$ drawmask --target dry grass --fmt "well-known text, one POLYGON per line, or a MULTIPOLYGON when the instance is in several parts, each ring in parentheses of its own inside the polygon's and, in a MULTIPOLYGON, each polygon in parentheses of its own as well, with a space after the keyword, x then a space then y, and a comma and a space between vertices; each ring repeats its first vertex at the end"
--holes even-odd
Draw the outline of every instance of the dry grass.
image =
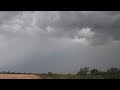
POLYGON ((41 77, 36 75, 30 74, 0 74, 0 79, 43 79, 41 77))

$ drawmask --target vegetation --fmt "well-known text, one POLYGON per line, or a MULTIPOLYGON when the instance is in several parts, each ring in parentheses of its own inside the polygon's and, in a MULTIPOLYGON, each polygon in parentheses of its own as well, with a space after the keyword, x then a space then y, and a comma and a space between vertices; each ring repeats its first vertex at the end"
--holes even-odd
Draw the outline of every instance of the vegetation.
POLYGON ((27 73, 15 72, 7 71, 4 71, 0 72, 0 74, 33 74, 31 73, 27 73))
POLYGON ((72 73, 68 74, 58 74, 50 72, 49 71, 46 75, 45 73, 43 74, 37 74, 39 75, 45 79, 120 79, 120 69, 116 68, 118 67, 113 68, 113 67, 109 69, 106 71, 101 71, 97 69, 91 69, 91 71, 89 67, 83 67, 85 68, 81 68, 78 72, 77 74, 70 74, 72 73))
MULTIPOLYGON (((120 69, 119 69, 116 67, 109 68, 109 69, 105 71, 101 71, 97 69, 93 68, 94 69, 90 69, 89 67, 85 67, 83 68, 79 68, 81 69, 77 72, 79 73, 74 74, 68 73, 70 74, 62 74, 54 73, 50 72, 41 74, 36 74, 37 75, 45 79, 120 79, 120 69)), ((34 74, 36 73, 24 73, 16 72, 18 73, 7 71, 8 72, 3 71, 1 72, 0 73, 1 74, 34 74)))

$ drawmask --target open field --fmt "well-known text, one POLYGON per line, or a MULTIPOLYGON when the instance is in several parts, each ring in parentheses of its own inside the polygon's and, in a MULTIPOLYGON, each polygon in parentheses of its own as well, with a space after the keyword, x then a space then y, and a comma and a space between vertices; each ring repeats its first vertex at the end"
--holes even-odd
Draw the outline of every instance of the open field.
POLYGON ((74 73, 63 74, 50 72, 46 73, 26 73, 14 72, 6 71, 8 72, 4 71, 0 72, 0 79, 120 79, 120 68, 114 67, 112 67, 106 70, 107 71, 102 71, 94 68, 92 69, 88 68, 90 67, 82 67, 84 68, 80 68, 80 70, 76 73, 72 74, 74 73))
POLYGON ((0 74, 0 79, 42 79, 40 76, 29 74, 0 74))

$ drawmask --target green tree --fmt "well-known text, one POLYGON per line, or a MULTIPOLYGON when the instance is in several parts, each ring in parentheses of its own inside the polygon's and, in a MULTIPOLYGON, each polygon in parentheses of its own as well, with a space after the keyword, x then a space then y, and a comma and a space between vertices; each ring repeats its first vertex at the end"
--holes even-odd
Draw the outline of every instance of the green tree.
POLYGON ((48 75, 52 75, 53 73, 52 72, 48 72, 48 75))
POLYGON ((79 72, 76 74, 79 75, 86 76, 87 75, 89 71, 89 67, 83 67, 85 68, 81 68, 79 72))
POLYGON ((107 70, 108 75, 109 74, 119 74, 119 70, 116 66, 115 68, 113 67, 107 70))
POLYGON ((2 73, 5 74, 7 72, 3 71, 2 73))
POLYGON ((11 71, 6 72, 9 74, 10 72, 11 71))
POLYGON ((96 69, 93 69, 89 72, 93 75, 97 75, 100 74, 100 71, 96 69))

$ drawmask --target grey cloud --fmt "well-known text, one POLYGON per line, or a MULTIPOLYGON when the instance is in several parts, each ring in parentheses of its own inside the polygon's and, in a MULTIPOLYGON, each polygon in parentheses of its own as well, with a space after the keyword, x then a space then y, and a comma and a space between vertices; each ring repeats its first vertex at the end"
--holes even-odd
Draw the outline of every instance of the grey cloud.
POLYGON ((89 12, 87 15, 87 12, 83 14, 82 12, 58 12, 61 14, 59 14, 61 18, 60 20, 53 25, 53 27, 64 28, 66 29, 64 31, 67 33, 72 32, 70 31, 74 30, 74 33, 76 29, 74 28, 80 28, 80 29, 85 27, 89 27, 93 29, 91 30, 95 30, 94 31, 109 35, 113 37, 114 37, 114 39, 120 38, 119 37, 119 33, 118 35, 120 26, 119 24, 120 22, 119 23, 120 13, 118 12, 108 12, 110 11, 102 12, 103 11, 99 12, 94 12, 93 10, 93 12, 89 14, 89 12))
MULTIPOLYGON (((75 34, 76 32, 77 34, 77 30, 82 30, 80 29, 88 27, 92 29, 91 30, 99 33, 99 32, 110 36, 111 37, 118 40, 120 39, 119 34, 118 34, 120 30, 119 29, 119 25, 120 21, 119 19, 120 15, 119 11, 100 11, 81 11, 62 11, 55 11, 49 12, 51 11, 45 12, 47 11, 43 11, 39 12, 30 12, 32 13, 25 12, 21 12, 22 13, 19 20, 20 20, 25 23, 22 24, 18 23, 18 25, 22 28, 20 29, 25 29, 29 27, 31 28, 31 24, 31 23, 35 22, 34 26, 32 26, 33 30, 34 28, 33 27, 37 27, 39 28, 37 29, 41 29, 45 31, 48 26, 54 29, 56 31, 51 35, 55 36, 54 35, 58 37, 59 36, 67 36, 71 38, 74 38, 75 34), (23 13, 23 17, 22 15, 23 13)), ((13 16, 17 14, 18 12, 6 12, 5 14, 9 16, 13 16), (7 13, 9 14, 6 14, 7 13)), ((3 16, 2 18, 4 19, 3 16)), ((15 26, 14 24, 13 27, 15 26)), ((15 23, 17 23, 16 21, 15 23)))
POLYGON ((11 20, 12 18, 22 12, 16 11, 0 11, 0 23, 1 25, 3 21, 4 22, 6 20, 11 20))
POLYGON ((118 12, 112 11, 98 11, 100 12, 92 11, 93 12, 89 11, 87 13, 87 11, 83 13, 82 11, 66 11, 68 12, 64 11, 56 12, 52 11, 54 12, 37 12, 34 14, 37 18, 36 23, 38 27, 43 29, 44 30, 49 26, 53 28, 54 30, 55 28, 55 30, 54 34, 51 35, 55 36, 54 35, 58 37, 59 36, 67 36, 71 38, 74 38, 75 34, 76 32, 77 34, 77 30, 82 30, 80 29, 85 28, 87 27, 91 28, 91 30, 96 32, 106 34, 108 36, 113 37, 113 38, 118 40, 120 39, 119 34, 119 20, 120 14, 118 10, 118 12))
POLYGON ((27 72, 46 72, 50 71, 55 72, 73 72, 77 68, 78 70, 78 66, 82 67, 86 66, 95 67, 103 69, 112 66, 119 66, 120 52, 119 48, 120 44, 120 38, 119 34, 120 34, 119 29, 120 17, 120 13, 116 11, 109 11, 111 12, 103 11, 68 11, 40 11, 28 12, 30 11, 17 12, 11 11, 13 12, 2 12, 1 10, 0 15, 0 66, 0 70, 4 69, 8 70, 8 69, 16 71, 27 72), (85 44, 88 43, 87 45, 85 44))

